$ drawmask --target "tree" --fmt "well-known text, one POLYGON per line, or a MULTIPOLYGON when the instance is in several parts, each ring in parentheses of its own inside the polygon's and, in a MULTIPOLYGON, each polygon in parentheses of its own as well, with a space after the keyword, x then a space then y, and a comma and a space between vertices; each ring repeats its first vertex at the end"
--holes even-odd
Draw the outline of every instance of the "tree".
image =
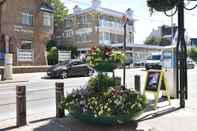
POLYGON ((197 48, 190 48, 192 49, 188 51, 188 55, 192 60, 197 61, 197 48))
POLYGON ((55 26, 60 24, 60 25, 64 24, 64 20, 65 18, 68 14, 68 9, 64 6, 64 2, 63 4, 60 0, 49 0, 49 3, 53 6, 54 10, 54 20, 55 26))
POLYGON ((162 46, 166 46, 171 44, 171 41, 169 39, 162 37, 157 37, 151 36, 153 37, 149 37, 145 40, 144 44, 149 45, 153 45, 162 46))

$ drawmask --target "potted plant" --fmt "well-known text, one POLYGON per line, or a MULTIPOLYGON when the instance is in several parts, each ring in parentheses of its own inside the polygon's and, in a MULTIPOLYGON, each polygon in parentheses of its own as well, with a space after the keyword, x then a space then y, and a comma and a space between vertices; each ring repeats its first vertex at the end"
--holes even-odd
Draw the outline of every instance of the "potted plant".
POLYGON ((176 6, 179 1, 180 0, 147 0, 147 1, 148 8, 149 6, 152 13, 154 11, 152 10, 161 11, 159 12, 171 10, 172 9, 176 6))
POLYGON ((143 112, 146 106, 146 97, 130 89, 124 88, 126 87, 121 86, 121 79, 118 77, 110 77, 106 72, 112 72, 119 65, 124 62, 125 58, 125 54, 122 52, 117 50, 113 50, 108 47, 93 47, 90 52, 89 56, 87 58, 88 63, 99 72, 98 75, 94 76, 89 80, 86 88, 75 90, 67 96, 64 101, 64 107, 71 115, 80 120, 88 123, 105 124, 109 125, 114 124, 122 124, 130 121, 135 119, 139 115, 143 112))

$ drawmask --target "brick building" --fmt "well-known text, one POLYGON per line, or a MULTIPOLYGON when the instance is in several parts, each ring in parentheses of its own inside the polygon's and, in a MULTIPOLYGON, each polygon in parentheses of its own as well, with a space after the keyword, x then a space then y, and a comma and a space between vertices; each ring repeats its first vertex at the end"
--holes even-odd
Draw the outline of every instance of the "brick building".
MULTIPOLYGON (((61 41, 61 44, 70 44, 75 45, 80 53, 85 53, 93 46, 107 45, 110 46, 121 43, 123 45, 124 32, 123 27, 121 23, 121 19, 124 13, 113 10, 106 8, 101 7, 101 1, 99 0, 92 0, 92 4, 89 8, 85 9, 81 9, 78 5, 73 8, 73 14, 71 14, 65 18, 65 27, 64 32, 62 36, 58 36, 58 38, 63 38, 64 42, 61 41)), ((129 12, 129 19, 127 31, 127 45, 132 45, 134 42, 134 25, 133 12, 131 9, 129 12)))
POLYGON ((50 38, 53 32, 53 19, 52 12, 53 14, 53 9, 47 2, 47 0, 5 0, 1 7, 0 34, 1 36, 0 46, 0 50, 1 56, 5 53, 6 50, 13 54, 13 61, 14 65, 22 66, 31 65, 37 66, 40 65, 45 65, 47 64, 46 53, 46 44, 47 42, 50 38), (5 36, 9 36, 9 44, 5 44, 5 36))

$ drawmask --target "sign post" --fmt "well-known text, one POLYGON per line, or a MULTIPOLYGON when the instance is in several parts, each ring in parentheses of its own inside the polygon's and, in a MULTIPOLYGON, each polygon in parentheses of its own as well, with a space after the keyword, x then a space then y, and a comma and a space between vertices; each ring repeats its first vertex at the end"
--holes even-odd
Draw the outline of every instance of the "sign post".
MULTIPOLYGON (((126 52, 126 34, 127 28, 128 18, 126 14, 125 13, 122 17, 121 22, 124 27, 124 40, 123 47, 123 51, 126 52)), ((125 61, 123 64, 123 85, 125 88, 125 83, 126 79, 125 81, 126 77, 126 72, 125 61)))

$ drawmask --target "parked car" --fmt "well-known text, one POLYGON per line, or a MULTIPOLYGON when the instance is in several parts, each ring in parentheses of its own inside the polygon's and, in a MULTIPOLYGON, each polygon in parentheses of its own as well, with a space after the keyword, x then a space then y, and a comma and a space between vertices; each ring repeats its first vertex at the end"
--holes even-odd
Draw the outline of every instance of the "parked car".
POLYGON ((134 67, 143 67, 144 66, 144 62, 139 60, 135 60, 133 64, 134 67))
POLYGON ((195 67, 195 63, 191 60, 193 59, 187 58, 187 69, 193 69, 195 67))
POLYGON ((161 59, 161 52, 154 52, 156 53, 152 53, 152 55, 148 57, 145 64, 145 68, 146 70, 153 69, 161 69, 162 68, 161 59))
POLYGON ((89 76, 93 75, 94 71, 95 70, 83 62, 79 60, 69 60, 67 61, 66 61, 62 63, 55 65, 48 69, 47 74, 49 77, 54 78, 62 78, 62 79, 72 76, 89 76))

